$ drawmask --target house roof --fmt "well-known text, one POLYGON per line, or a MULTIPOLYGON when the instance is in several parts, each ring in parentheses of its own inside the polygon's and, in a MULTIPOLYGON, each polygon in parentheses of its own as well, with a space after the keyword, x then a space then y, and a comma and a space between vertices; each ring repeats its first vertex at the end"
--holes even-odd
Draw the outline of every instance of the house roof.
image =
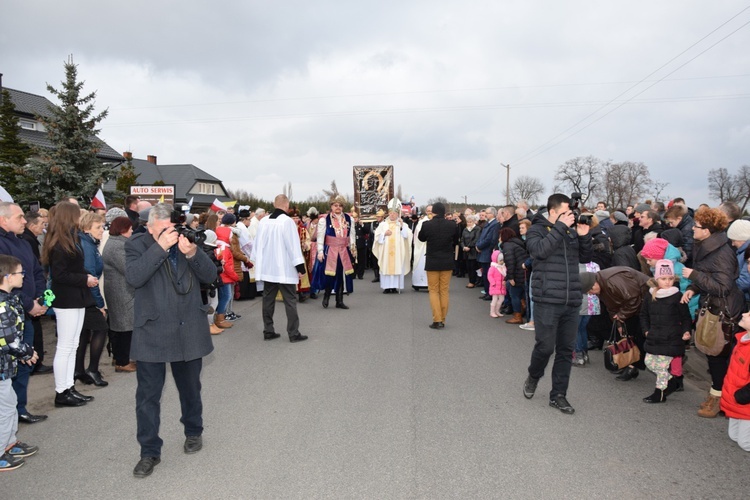
MULTIPOLYGON (((56 106, 45 97, 5 87, 2 88, 9 92, 11 99, 14 104, 16 113, 22 117, 34 119, 39 115, 46 118, 52 116, 50 109, 56 106)), ((19 138, 25 142, 37 147, 51 149, 54 147, 45 132, 19 129, 19 138)), ((124 161, 123 156, 99 138, 95 136, 91 139, 98 147, 97 157, 102 160, 124 161)))
MULTIPOLYGON (((222 183, 218 178, 191 164, 168 164, 162 165, 154 164, 148 161, 134 158, 132 162, 136 174, 140 174, 137 181, 139 185, 151 185, 160 180, 166 184, 174 184, 176 199, 187 201, 194 196, 194 203, 201 204, 210 204, 216 198, 222 201, 227 201, 230 197, 217 195, 193 195, 187 193, 192 189, 196 182, 207 182, 219 184, 224 192, 227 192, 222 183)), ((116 180, 112 179, 103 186, 105 191, 115 191, 116 180)))

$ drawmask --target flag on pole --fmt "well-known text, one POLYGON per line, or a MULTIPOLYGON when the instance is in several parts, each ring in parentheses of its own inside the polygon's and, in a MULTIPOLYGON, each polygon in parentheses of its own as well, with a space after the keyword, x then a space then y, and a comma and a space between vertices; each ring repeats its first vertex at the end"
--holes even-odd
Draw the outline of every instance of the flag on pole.
POLYGON ((189 205, 190 209, 192 209, 192 205, 194 200, 194 196, 193 198, 192 196, 188 203, 188 207, 189 205))
POLYGON ((106 209, 106 204, 104 196, 102 191, 101 188, 100 188, 95 195, 91 202, 91 207, 93 208, 97 208, 106 209))
POLYGON ((227 209, 226 205, 220 201, 216 197, 212 204, 210 208, 210 209, 215 212, 222 210, 226 211, 227 209))
POLYGON ((164 195, 162 194, 159 200, 159 203, 164 203, 165 199, 164 201, 164 195))

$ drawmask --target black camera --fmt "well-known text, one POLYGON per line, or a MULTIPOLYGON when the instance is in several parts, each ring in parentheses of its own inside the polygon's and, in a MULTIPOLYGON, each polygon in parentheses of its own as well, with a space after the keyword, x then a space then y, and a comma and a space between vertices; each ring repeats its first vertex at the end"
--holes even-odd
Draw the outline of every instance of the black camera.
POLYGON ((571 201, 570 208, 573 213, 575 217, 573 225, 580 224, 587 225, 591 225, 592 219, 591 214, 581 214, 582 202, 582 194, 578 192, 575 192, 570 195, 571 201))
POLYGON ((201 230, 197 231, 185 226, 186 218, 185 212, 173 210, 170 217, 170 220, 177 232, 182 235, 191 243, 202 246, 206 239, 205 231, 201 230))

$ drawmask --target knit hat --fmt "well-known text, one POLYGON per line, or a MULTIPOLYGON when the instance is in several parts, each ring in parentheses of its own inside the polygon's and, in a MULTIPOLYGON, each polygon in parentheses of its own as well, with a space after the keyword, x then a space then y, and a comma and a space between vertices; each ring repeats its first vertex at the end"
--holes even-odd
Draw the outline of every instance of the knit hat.
POLYGON ((595 216, 597 217, 599 221, 601 221, 610 217, 610 213, 608 211, 604 210, 599 210, 595 212, 595 216))
POLYGON ((658 237, 669 242, 673 246, 677 248, 682 248, 684 243, 684 239, 680 230, 676 228, 671 228, 663 231, 658 237))
POLYGON ((227 213, 222 217, 221 222, 222 225, 229 225, 233 224, 237 221, 236 220, 234 215, 230 213, 227 213))
POLYGON ((640 254, 646 259, 660 259, 664 258, 665 253, 668 247, 669 243, 667 240, 660 238, 655 238, 646 242, 640 254))
POLYGON ((595 283, 596 279, 597 273, 587 272, 581 272, 580 275, 581 289, 583 293, 587 293, 591 290, 595 283))
POLYGON ((127 213, 123 209, 115 207, 110 209, 106 212, 105 217, 106 224, 110 224, 115 218, 120 217, 127 217, 127 213))
POLYGON ((730 226, 727 232, 727 235, 730 240, 741 241, 746 241, 750 240, 750 221, 742 219, 738 219, 733 222, 730 226))
POLYGON ((645 211, 651 210, 651 206, 647 204, 639 204, 634 207, 634 212, 641 213, 645 211))
POLYGON ((204 244, 205 245, 213 247, 216 247, 217 236, 215 232, 212 230, 205 230, 205 234, 206 238, 204 244))
POLYGON ((499 250, 494 250, 491 256, 492 262, 498 263, 500 259, 501 260, 504 260, 504 256, 502 252, 499 250))
POLYGON ((662 277, 674 277, 674 266, 671 260, 662 259, 662 260, 657 261, 654 271, 654 277, 658 279, 662 277))
POLYGON ((613 214, 614 219, 618 222, 622 222, 627 223, 628 221, 628 216, 624 213, 620 211, 615 211, 613 214))

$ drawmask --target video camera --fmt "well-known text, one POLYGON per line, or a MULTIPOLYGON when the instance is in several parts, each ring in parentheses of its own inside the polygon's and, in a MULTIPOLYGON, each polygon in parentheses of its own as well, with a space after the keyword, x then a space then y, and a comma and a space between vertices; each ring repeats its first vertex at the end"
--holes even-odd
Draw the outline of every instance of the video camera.
POLYGON ((201 230, 197 231, 185 226, 186 219, 186 215, 184 211, 173 210, 170 217, 170 220, 177 232, 182 235, 191 243, 202 246, 206 239, 205 231, 201 230))
POLYGON ((591 214, 581 214, 582 200, 582 194, 578 192, 573 192, 570 197, 571 201, 570 208, 573 213, 575 217, 574 221, 574 225, 579 224, 587 225, 591 225, 592 219, 591 214))

